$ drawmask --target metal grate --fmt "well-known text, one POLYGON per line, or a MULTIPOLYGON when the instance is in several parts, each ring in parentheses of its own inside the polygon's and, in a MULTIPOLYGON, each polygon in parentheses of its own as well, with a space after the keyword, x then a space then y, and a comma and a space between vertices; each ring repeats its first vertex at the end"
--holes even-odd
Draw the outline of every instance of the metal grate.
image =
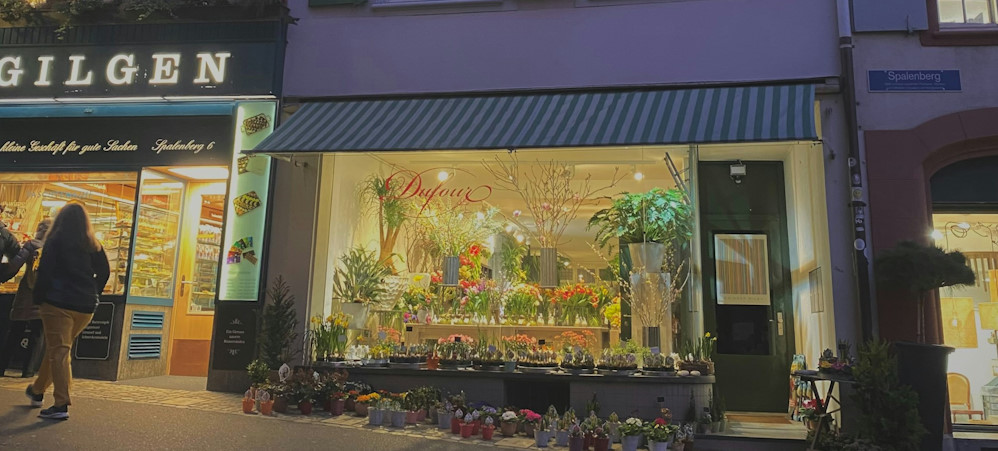
POLYGON ((162 329, 164 325, 164 320, 165 316, 164 312, 142 311, 133 311, 131 322, 132 328, 145 329, 162 329))
POLYGON ((162 349, 162 335, 156 335, 146 334, 136 335, 129 335, 128 344, 128 359, 156 359, 160 358, 162 349))

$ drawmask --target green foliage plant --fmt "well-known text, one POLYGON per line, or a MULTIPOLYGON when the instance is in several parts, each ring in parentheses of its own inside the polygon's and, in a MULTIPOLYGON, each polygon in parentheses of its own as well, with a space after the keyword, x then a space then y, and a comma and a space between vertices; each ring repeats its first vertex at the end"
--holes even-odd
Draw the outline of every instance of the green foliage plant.
POLYGON ((643 242, 670 243, 679 240, 686 241, 692 236, 693 219, 693 209, 687 202, 684 192, 675 188, 667 190, 660 188, 655 188, 645 193, 624 193, 621 197, 614 199, 610 207, 596 212, 588 222, 588 229, 596 228, 596 241, 602 249, 614 238, 619 238, 622 243, 639 243, 643 242))
POLYGON ((860 411, 859 437, 868 440, 881 449, 888 451, 914 451, 920 449, 921 440, 926 431, 921 422, 918 409, 919 402, 917 393, 909 386, 900 384, 898 373, 896 357, 890 354, 890 345, 886 342, 871 341, 859 349, 858 360, 853 368, 853 373, 856 383, 854 399, 860 411))
POLYGON ((263 311, 259 347, 260 358, 272 369, 276 369, 291 359, 294 354, 294 346, 297 336, 295 330, 298 324, 297 313, 294 296, 290 293, 290 286, 282 276, 278 276, 267 292, 268 301, 263 311))
POLYGON ((335 269, 333 280, 333 298, 344 302, 367 303, 379 297, 384 291, 381 281, 391 273, 389 268, 380 261, 374 252, 370 252, 361 247, 356 247, 340 258, 341 265, 335 269))

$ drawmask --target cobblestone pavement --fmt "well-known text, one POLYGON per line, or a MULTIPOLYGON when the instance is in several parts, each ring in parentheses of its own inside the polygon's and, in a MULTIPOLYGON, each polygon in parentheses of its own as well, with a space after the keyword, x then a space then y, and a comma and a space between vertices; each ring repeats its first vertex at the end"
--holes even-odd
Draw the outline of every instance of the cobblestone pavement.
MULTIPOLYGON (((76 397, 108 400, 221 413, 246 416, 241 409, 241 395, 203 391, 192 391, 147 387, 119 384, 113 382, 78 379, 73 384, 72 395, 76 397)), ((275 413, 273 417, 260 417, 260 421, 283 421, 316 424, 337 428, 346 428, 366 430, 375 433, 389 434, 452 442, 465 442, 468 446, 513 449, 534 449, 533 440, 525 437, 503 438, 496 432, 493 441, 484 441, 479 439, 461 439, 459 435, 454 435, 433 425, 408 425, 403 429, 367 426, 367 419, 348 414, 334 417, 318 409, 309 416, 291 413, 287 414, 275 413)), ((32 379, 1 377, 0 382, 0 389, 22 391, 32 379)))

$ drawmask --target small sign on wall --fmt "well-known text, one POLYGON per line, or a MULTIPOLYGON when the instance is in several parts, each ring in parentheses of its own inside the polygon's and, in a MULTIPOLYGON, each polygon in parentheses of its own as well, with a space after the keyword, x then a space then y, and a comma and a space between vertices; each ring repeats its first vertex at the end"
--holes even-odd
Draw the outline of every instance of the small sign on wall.
POLYGON ((868 75, 868 88, 870 92, 958 92, 962 91, 960 70, 869 70, 868 75))

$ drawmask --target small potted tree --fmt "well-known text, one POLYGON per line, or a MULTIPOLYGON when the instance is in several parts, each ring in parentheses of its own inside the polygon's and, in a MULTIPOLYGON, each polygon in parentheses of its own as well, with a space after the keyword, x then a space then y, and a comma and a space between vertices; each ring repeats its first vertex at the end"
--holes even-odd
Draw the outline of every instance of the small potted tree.
POLYGON ((935 246, 903 241, 894 248, 882 252, 875 260, 875 272, 879 289, 911 297, 916 307, 916 333, 917 343, 899 342, 894 344, 897 353, 900 382, 911 386, 918 394, 920 415, 929 432, 923 439, 922 449, 937 448, 942 439, 947 399, 947 383, 946 378, 948 354, 954 351, 951 347, 926 343, 925 304, 933 292, 941 287, 974 285, 975 275, 967 265, 965 256, 959 252, 947 252, 935 246))

